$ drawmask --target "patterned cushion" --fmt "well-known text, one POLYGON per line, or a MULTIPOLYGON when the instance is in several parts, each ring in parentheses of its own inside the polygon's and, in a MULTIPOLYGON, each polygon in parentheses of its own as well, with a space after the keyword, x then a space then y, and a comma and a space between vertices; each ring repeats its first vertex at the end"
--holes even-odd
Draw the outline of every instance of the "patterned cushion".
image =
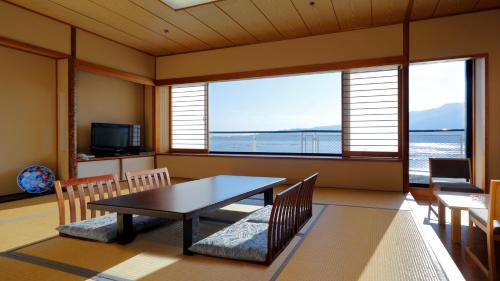
POLYGON ((243 219, 249 222, 262 223, 269 223, 269 221, 271 214, 272 209, 272 205, 268 205, 254 212, 246 217, 243 219))
POLYGON ((239 260, 243 260, 261 262, 265 262, 267 255, 267 248, 268 224, 264 223, 255 223, 244 221, 239 221, 232 225, 219 231, 204 239, 199 241, 190 247, 190 250, 196 253, 239 260))
MULTIPOLYGON (((104 242, 113 242, 117 237, 116 213, 111 214, 67 224, 57 227, 58 231, 63 234, 76 237, 104 242)), ((164 219, 144 216, 133 215, 133 219, 134 231, 141 231, 149 229, 168 221, 164 219)))

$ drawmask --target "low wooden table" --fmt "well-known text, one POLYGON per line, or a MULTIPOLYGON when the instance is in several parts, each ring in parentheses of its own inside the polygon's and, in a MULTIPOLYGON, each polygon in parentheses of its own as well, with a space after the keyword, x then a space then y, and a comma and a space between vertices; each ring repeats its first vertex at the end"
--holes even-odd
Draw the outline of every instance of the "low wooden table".
POLYGON ((445 224, 446 216, 446 212, 445 207, 448 207, 451 211, 451 239, 453 243, 461 243, 461 210, 468 210, 474 208, 486 209, 488 207, 489 197, 487 194, 473 193, 447 192, 436 192, 438 204, 438 222, 441 226, 445 224))
POLYGON ((192 253, 188 249, 196 240, 199 215, 225 206, 259 193, 264 193, 264 205, 273 204, 273 188, 285 182, 285 178, 234 176, 223 175, 162 187, 155 189, 87 203, 90 210, 102 210, 117 213, 118 241, 122 243, 131 242, 134 238, 132 219, 134 214, 147 216, 183 220, 183 253, 188 255, 192 253))

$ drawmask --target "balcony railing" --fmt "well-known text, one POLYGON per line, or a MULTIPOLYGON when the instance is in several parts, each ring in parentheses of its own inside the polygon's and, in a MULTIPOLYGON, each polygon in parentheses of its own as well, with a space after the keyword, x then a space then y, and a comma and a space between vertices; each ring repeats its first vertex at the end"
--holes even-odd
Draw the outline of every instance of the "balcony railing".
POLYGON ((410 133, 409 161, 410 179, 410 183, 428 184, 429 180, 429 171, 428 158, 462 158, 466 157, 465 129, 449 129, 447 130, 411 130, 410 133))
MULTIPOLYGON (((342 152, 341 130, 294 130, 292 131, 216 131, 210 132, 210 152, 258 153, 279 153, 302 154, 335 154, 340 155, 342 152)), ((428 183, 429 170, 428 163, 428 158, 432 157, 453 158, 465 157, 466 153, 465 148, 465 131, 462 129, 450 129, 446 130, 410 130, 410 137, 409 166, 411 183, 428 183)))

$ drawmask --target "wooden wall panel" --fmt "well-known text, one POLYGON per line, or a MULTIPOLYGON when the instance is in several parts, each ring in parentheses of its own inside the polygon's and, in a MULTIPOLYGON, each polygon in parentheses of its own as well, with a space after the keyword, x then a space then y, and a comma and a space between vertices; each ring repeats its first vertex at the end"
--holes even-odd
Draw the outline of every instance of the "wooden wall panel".
POLYGON ((58 159, 57 176, 58 179, 69 179, 69 145, 68 140, 69 136, 68 119, 68 59, 57 60, 57 138, 58 136, 57 145, 57 155, 58 159))
POLYGON ((223 174, 233 174, 253 176, 264 176, 283 177, 287 178, 287 183, 292 184, 315 172, 321 172, 317 182, 317 186, 390 191, 402 191, 402 163, 398 161, 357 161, 298 159, 255 158, 232 156, 200 156, 178 155, 157 155, 157 167, 168 167, 171 176, 196 179, 223 174))
POLYGON ((81 30, 77 30, 77 58, 82 60, 120 70, 152 78, 155 76, 155 58, 151 56, 132 49, 81 30))
POLYGON ((283 35, 288 38, 294 38, 298 37, 307 36, 311 34, 311 33, 295 7, 294 7, 293 3, 288 0, 252 0, 253 2, 259 9, 271 22, 278 30, 283 35))
POLYGON ((494 109, 500 105, 500 83, 500 79, 496 79, 500 74, 500 38, 497 33, 500 28, 500 10, 483 12, 457 16, 447 17, 415 22, 410 25, 411 60, 467 56, 474 54, 488 54, 487 69, 486 96, 485 105, 489 108, 486 118, 486 140, 487 140, 485 157, 487 158, 486 163, 487 180, 492 179, 500 179, 500 146, 496 145, 500 142, 500 130, 496 129, 500 118, 500 111, 494 109))
POLYGON ((156 126, 155 131, 155 152, 168 152, 170 145, 169 131, 170 125, 169 110, 170 106, 169 99, 169 86, 156 86, 155 89, 155 100, 156 98, 155 106, 155 122, 156 126))
POLYGON ((78 93, 76 98, 77 102, 77 136, 78 152, 89 153, 90 147, 90 126, 92 122, 127 124, 138 124, 144 127, 144 89, 143 85, 136 84, 129 82, 85 72, 79 70, 77 78, 78 93))
POLYGON ((398 56, 402 56, 402 25, 391 25, 382 27, 307 37, 238 47, 161 57, 157 59, 157 79, 177 78, 238 72, 317 64, 398 56))
POLYGON ((0 32, 0 36, 52 50, 67 54, 70 54, 70 30, 69 26, 51 19, 44 17, 2 1, 0 1, 0 32))
POLYGON ((0 108, 0 122, 2 130, 0 152, 0 196, 10 194, 22 192, 17 186, 16 177, 23 168, 30 165, 44 165, 57 173, 57 123, 56 64, 55 60, 7 48, 0 47, 0 73, 1 81, 0 108))
POLYGON ((485 102, 486 100, 486 61, 484 58, 474 59, 474 122, 473 126, 474 130, 473 137, 473 163, 474 167, 473 171, 474 177, 473 177, 475 185, 485 190, 489 188, 485 178, 486 172, 485 168, 486 160, 486 116, 485 112, 486 106, 485 102))
POLYGON ((154 128, 153 130, 154 122, 154 101, 153 103, 154 95, 154 87, 150 86, 144 86, 144 127, 142 131, 144 143, 145 151, 154 151, 154 128))
POLYGON ((296 0, 292 0, 293 3, 305 22, 309 29, 313 34, 320 34, 336 32, 340 30, 337 17, 331 1, 329 0, 316 0, 312 6, 310 1, 296 0))
POLYGON ((223 11, 213 4, 209 4, 207 5, 203 5, 187 9, 185 10, 192 16, 206 24, 225 38, 234 44, 239 45, 256 43, 257 39, 226 14, 223 11))
POLYGON ((282 39, 283 37, 267 18, 258 9, 250 0, 227 0, 214 3, 228 15, 240 24, 245 29, 260 41, 269 41, 282 39))

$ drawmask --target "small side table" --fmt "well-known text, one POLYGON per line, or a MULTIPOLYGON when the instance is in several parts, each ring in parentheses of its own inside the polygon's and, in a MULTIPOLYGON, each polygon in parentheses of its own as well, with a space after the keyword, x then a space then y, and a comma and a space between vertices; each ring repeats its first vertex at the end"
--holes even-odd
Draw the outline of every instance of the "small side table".
POLYGON ((477 208, 484 209, 488 208, 489 200, 489 195, 485 194, 452 192, 437 192, 438 210, 438 222, 440 225, 444 225, 446 220, 446 212, 445 207, 448 207, 451 211, 451 239, 453 243, 461 243, 461 211, 470 209, 471 208, 477 208))

